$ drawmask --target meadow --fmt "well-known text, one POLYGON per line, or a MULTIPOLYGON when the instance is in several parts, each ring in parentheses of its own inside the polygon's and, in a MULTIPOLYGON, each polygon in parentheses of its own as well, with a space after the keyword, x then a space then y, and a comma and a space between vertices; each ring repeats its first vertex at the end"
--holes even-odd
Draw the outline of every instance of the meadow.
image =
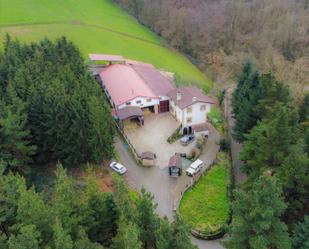
POLYGON ((184 193, 183 197, 180 203, 179 211, 187 222, 195 229, 208 236, 216 233, 225 227, 227 223, 229 212, 228 196, 227 192, 228 176, 228 157, 222 152, 218 154, 220 162, 212 167, 206 174, 200 178, 193 188, 184 193))
MULTIPOLYGON (((158 68, 176 73, 184 84, 197 84, 201 86, 211 86, 210 80, 206 78, 204 74, 184 56, 168 47, 164 41, 158 36, 145 27, 140 24, 117 5, 110 0, 52 0, 0 0, 0 40, 2 41, 7 33, 23 42, 27 42, 38 41, 46 37, 53 39, 64 35, 78 46, 86 60, 89 53, 95 53, 118 54, 130 59, 139 60, 153 64, 158 68)), ((4 49, 1 41, 0 50, 4 49)))

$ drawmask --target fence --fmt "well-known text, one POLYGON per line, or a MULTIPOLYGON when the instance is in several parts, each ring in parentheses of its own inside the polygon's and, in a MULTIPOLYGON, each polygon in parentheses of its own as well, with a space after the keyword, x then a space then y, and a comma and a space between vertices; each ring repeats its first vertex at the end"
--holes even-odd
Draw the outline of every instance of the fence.
MULTIPOLYGON (((175 198, 173 210, 178 213, 178 209, 182 198, 185 192, 192 188, 200 178, 200 177, 205 176, 207 172, 211 169, 213 165, 215 165, 218 161, 217 156, 205 169, 196 175, 192 177, 191 181, 187 184, 185 185, 184 189, 180 193, 179 197, 175 198)), ((222 227, 221 227, 214 231, 203 231, 196 229, 191 229, 191 234, 195 237, 201 239, 208 240, 212 240, 217 239, 223 237, 227 230, 227 225, 222 227)))

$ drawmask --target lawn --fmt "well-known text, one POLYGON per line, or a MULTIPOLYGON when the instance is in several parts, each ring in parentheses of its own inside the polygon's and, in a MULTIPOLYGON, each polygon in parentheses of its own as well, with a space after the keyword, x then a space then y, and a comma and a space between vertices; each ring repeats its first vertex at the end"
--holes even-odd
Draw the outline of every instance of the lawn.
MULTIPOLYGON (((139 60, 154 64, 158 68, 174 72, 180 75, 182 81, 189 84, 193 83, 202 86, 211 85, 210 81, 185 57, 179 53, 168 48, 163 40, 138 22, 110 0, 51 0, 0 0, 0 38, 2 41, 7 33, 25 42, 37 41, 46 37, 54 39, 60 36, 64 35, 74 42, 80 49, 86 60, 88 53, 120 54, 130 59, 139 60)), ((0 50, 4 49, 1 43, 0 50)))
POLYGON ((211 168, 206 175, 201 178, 192 189, 185 192, 181 201, 179 209, 185 220, 195 229, 201 231, 206 234, 211 234, 225 225, 228 219, 229 208, 227 191, 228 175, 228 159, 226 155, 222 153, 219 153, 220 162, 211 168))

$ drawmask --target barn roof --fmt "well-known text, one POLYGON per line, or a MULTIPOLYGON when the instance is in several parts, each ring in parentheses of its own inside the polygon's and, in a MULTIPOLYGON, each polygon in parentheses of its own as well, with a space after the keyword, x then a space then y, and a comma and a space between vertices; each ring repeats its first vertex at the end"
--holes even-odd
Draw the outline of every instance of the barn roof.
POLYGON ((158 98, 139 75, 135 71, 132 67, 128 65, 119 64, 115 64, 109 66, 105 68, 100 72, 100 76, 105 87, 112 99, 116 106, 120 105, 132 100, 137 97, 154 98, 158 98))
POLYGON ((157 96, 167 96, 168 93, 175 88, 175 85, 165 77, 157 70, 153 67, 137 64, 133 64, 132 67, 144 81, 157 96))

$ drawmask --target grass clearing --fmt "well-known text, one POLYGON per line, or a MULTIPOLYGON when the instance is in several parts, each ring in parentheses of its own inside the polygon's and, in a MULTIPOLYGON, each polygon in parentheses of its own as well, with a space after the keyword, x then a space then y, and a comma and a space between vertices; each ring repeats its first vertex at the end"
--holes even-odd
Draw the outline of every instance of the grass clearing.
MULTIPOLYGON (((24 42, 38 41, 46 37, 53 39, 63 35, 74 42, 80 49, 86 59, 89 53, 119 54, 131 59, 138 60, 154 64, 158 68, 177 73, 181 78, 182 82, 189 84, 196 84, 202 87, 211 85, 211 83, 200 70, 196 67, 184 56, 166 47, 163 40, 138 22, 110 0, 68 0, 64 1, 60 0, 0 0, 0 38, 2 41, 6 33, 8 33, 24 42)), ((4 48, 0 43, 0 51, 4 48)))
POLYGON ((227 222, 229 214, 229 209, 227 188, 228 180, 228 159, 225 153, 219 153, 219 158, 220 162, 209 170, 206 175, 200 178, 193 188, 184 193, 183 197, 180 204, 179 211, 186 221, 195 229, 201 231, 206 234, 210 234, 221 229, 227 222))

